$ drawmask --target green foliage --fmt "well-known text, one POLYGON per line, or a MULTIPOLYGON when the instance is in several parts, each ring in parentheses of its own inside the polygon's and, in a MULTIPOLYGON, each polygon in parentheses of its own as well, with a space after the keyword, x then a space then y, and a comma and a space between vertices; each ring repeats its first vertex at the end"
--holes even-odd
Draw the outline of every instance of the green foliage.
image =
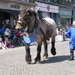
POLYGON ((63 25, 57 25, 58 30, 62 29, 63 27, 63 25))

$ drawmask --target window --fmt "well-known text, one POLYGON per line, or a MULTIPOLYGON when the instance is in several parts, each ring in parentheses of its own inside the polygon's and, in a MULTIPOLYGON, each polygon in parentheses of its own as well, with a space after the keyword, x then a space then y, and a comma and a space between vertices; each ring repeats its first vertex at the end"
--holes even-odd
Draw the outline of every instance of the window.
POLYGON ((68 1, 71 2, 71 0, 68 1))
POLYGON ((29 0, 17 0, 15 1, 20 1, 29 2, 29 0))
POLYGON ((45 2, 50 2, 50 0, 41 0, 45 2))
POLYGON ((57 3, 57 0, 54 0, 54 3, 57 3))

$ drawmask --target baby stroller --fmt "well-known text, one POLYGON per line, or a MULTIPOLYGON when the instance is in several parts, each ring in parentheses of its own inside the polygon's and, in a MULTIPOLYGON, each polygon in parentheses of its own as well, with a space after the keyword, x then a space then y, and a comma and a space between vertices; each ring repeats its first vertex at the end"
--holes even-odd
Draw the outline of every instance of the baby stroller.
POLYGON ((11 42, 13 45, 18 46, 24 46, 25 44, 22 37, 21 32, 19 29, 17 30, 16 31, 12 36, 11 39, 12 39, 11 42))

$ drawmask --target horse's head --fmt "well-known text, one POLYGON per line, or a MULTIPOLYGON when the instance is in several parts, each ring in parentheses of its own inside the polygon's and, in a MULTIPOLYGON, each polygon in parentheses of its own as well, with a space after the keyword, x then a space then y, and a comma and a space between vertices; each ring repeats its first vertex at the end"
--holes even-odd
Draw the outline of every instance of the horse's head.
POLYGON ((36 12, 30 9, 25 9, 27 10, 22 10, 18 16, 17 24, 16 25, 16 29, 20 27, 24 27, 23 28, 30 24, 34 18, 34 17, 36 14, 36 12))

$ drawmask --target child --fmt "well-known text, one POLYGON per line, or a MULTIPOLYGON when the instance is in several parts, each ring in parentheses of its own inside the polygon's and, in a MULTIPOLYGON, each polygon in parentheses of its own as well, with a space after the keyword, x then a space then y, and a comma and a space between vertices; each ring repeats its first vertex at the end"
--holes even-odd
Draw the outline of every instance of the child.
POLYGON ((17 32, 16 31, 16 36, 21 37, 22 36, 22 32, 19 28, 17 32))
POLYGON ((13 48, 14 47, 10 42, 6 36, 5 39, 5 46, 9 48, 13 48))
POLYGON ((72 26, 73 27, 69 28, 65 35, 66 35, 66 37, 70 38, 69 44, 70 52, 70 60, 74 60, 74 56, 75 44, 75 21, 73 21, 72 26))

